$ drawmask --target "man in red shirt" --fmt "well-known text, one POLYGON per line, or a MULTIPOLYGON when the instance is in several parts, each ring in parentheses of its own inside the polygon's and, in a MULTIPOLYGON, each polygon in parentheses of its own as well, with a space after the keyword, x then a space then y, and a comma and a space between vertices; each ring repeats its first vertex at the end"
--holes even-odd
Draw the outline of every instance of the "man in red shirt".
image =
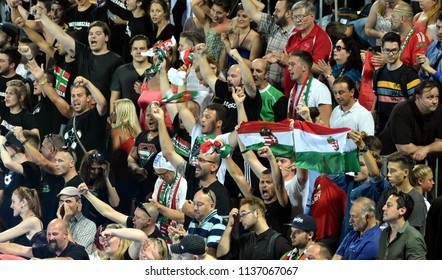
POLYGON ((303 0, 294 4, 292 8, 292 14, 295 24, 295 28, 292 34, 289 38, 286 45, 284 53, 274 53, 274 59, 269 62, 276 62, 285 66, 283 84, 284 95, 288 98, 295 82, 291 80, 288 70, 288 54, 295 50, 305 50, 312 54, 314 61, 312 69, 312 74, 319 74, 317 63, 318 60, 322 59, 327 61, 331 58, 332 43, 327 33, 319 25, 315 23, 315 7, 310 1, 303 0))

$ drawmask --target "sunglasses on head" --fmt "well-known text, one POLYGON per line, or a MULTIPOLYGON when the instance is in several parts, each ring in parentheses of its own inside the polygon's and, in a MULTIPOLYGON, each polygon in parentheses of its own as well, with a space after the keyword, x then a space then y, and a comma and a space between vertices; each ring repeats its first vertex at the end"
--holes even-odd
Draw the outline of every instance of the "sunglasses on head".
POLYGON ((147 210, 144 206, 145 205, 141 202, 140 201, 137 207, 144 211, 151 219, 151 216, 147 210))
POLYGON ((103 155, 99 153, 98 154, 92 153, 94 154, 91 154, 89 158, 94 161, 100 160, 101 161, 105 160, 104 159, 104 155, 103 155))
POLYGON ((69 153, 74 160, 76 159, 75 153, 73 149, 68 146, 64 146, 62 147, 58 150, 63 151, 69 153))
POLYGON ((202 192, 207 195, 209 196, 213 203, 215 203, 215 201, 211 193, 210 189, 206 188, 202 188, 202 192))

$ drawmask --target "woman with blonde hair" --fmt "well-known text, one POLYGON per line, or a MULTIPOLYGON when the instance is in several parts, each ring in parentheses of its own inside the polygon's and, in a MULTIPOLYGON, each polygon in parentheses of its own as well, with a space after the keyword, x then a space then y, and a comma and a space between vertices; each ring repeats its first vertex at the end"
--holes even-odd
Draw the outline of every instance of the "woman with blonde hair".
POLYGON ((121 212, 128 215, 131 214, 131 201, 135 195, 136 184, 136 180, 131 176, 132 172, 128 169, 127 158, 131 150, 134 145, 136 136, 141 132, 141 129, 135 106, 132 100, 126 98, 125 98, 114 101, 114 110, 112 114, 113 121, 111 133, 111 147, 110 164, 114 170, 119 170, 115 174, 115 186, 120 197, 119 207, 117 209, 121 212))
POLYGON ((143 243, 147 240, 147 236, 142 230, 131 228, 126 228, 119 224, 110 224, 106 226, 105 230, 100 233, 99 239, 100 243, 103 247, 102 252, 104 255, 101 259, 114 260, 135 260, 139 259, 139 253, 143 243))
POLYGON ((144 241, 139 253, 139 259, 142 260, 169 260, 168 247, 164 239, 158 238, 148 238, 148 240, 144 241))
POLYGON ((40 219, 41 215, 41 209, 39 197, 36 189, 30 189, 26 187, 19 187, 13 192, 11 200, 11 207, 14 217, 20 216, 22 220, 20 223, 13 227, 0 233, 0 243, 10 241, 25 246, 33 246, 33 238, 35 234, 43 230, 43 224, 40 219))
POLYGON ((442 7, 442 0, 420 0, 419 5, 422 11, 418 13, 414 16, 413 22, 413 26, 416 28, 416 32, 423 32, 428 38, 431 42, 437 38, 436 21, 442 7))
POLYGON ((398 3, 407 4, 403 1, 399 0, 378 0, 373 3, 370 9, 370 11, 366 21, 365 28, 365 34, 369 37, 376 38, 376 46, 381 46, 381 40, 384 35, 392 30, 391 24, 390 17, 392 11, 398 3))
POLYGON ((423 164, 416 164, 410 174, 410 182, 415 189, 424 196, 424 200, 427 207, 428 211, 431 205, 424 195, 426 193, 431 192, 435 183, 434 182, 432 169, 428 166, 423 164))

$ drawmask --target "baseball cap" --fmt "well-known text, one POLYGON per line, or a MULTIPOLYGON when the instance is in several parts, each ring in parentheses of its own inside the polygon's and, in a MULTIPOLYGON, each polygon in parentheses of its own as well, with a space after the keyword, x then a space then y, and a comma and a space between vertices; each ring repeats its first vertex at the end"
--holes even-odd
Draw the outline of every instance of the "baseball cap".
POLYGON ((76 187, 70 186, 68 187, 63 188, 57 196, 57 197, 62 195, 71 196, 76 196, 81 197, 81 195, 79 191, 76 187))
POLYGON ((316 233, 317 229, 317 227, 315 219, 309 215, 304 214, 300 214, 295 217, 291 223, 285 225, 288 225, 297 229, 304 230, 302 231, 311 232, 309 231, 316 233))
POLYGON ((65 0, 53 0, 52 2, 51 0, 51 5, 53 4, 57 4, 63 7, 65 10, 70 7, 69 1, 65 0))
POLYGON ((164 157, 162 152, 159 152, 156 156, 153 163, 153 167, 156 168, 160 168, 165 169, 170 171, 175 172, 175 169, 173 165, 164 157))
POLYGON ((18 28, 12 24, 11 23, 3 22, 4 23, 0 23, 0 31, 2 31, 8 35, 8 36, 13 37, 15 38, 18 34, 18 28))
POLYGON ((182 254, 187 253, 195 255, 203 255, 206 251, 206 245, 204 240, 201 236, 193 234, 189 234, 187 235, 186 235, 181 239, 179 243, 177 243, 170 245, 170 251, 175 254, 182 254))

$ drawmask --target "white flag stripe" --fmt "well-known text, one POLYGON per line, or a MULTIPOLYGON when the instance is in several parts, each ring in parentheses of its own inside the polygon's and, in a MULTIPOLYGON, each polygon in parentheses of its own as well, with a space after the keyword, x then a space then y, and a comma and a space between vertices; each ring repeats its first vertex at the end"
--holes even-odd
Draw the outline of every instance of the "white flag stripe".
POLYGON ((351 139, 347 139, 347 132, 330 135, 322 135, 312 134, 295 128, 294 139, 296 147, 296 152, 331 152, 331 153, 352 151, 356 149, 356 145, 354 143, 351 139), (336 151, 336 145, 328 142, 328 138, 331 136, 333 139, 338 141, 339 149, 340 150, 336 151))
MULTIPOLYGON (((265 138, 258 133, 245 133, 243 134, 238 134, 238 136, 242 142, 243 142, 246 147, 249 146, 256 144, 266 142, 265 138)), ((282 145, 293 146, 293 142, 292 133, 290 132, 272 132, 273 135, 277 138, 278 142, 278 144, 282 145)))

